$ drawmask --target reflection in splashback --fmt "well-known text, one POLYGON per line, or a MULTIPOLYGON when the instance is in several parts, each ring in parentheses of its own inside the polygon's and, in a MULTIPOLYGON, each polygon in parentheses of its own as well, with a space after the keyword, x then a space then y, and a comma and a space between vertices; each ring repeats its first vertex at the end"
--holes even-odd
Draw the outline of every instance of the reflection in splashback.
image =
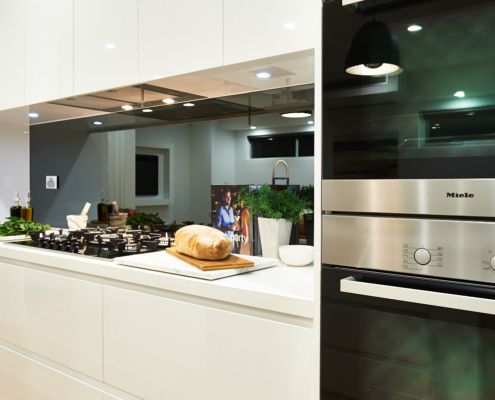
MULTIPOLYGON (((188 97, 187 93, 174 93, 194 106, 185 107, 183 102, 166 104, 156 96, 146 105, 150 111, 140 108, 124 110, 118 100, 132 106, 131 97, 120 97, 119 91, 108 93, 109 108, 101 97, 84 96, 80 99, 63 101, 49 106, 67 107, 69 101, 78 101, 86 107, 92 106, 97 115, 55 122, 36 122, 31 124, 30 134, 31 148, 36 150, 31 152, 31 191, 38 220, 57 226, 65 226, 65 215, 78 212, 86 200, 93 204, 89 219, 96 219, 96 207, 102 191, 109 191, 111 200, 117 200, 122 208, 134 208, 148 212, 158 212, 167 222, 189 220, 206 223, 210 222, 210 184, 258 184, 270 181, 274 158, 252 159, 248 136, 259 135, 264 136, 312 132, 313 115, 300 119, 282 118, 281 113, 291 111, 314 110, 314 85, 301 85, 210 99, 188 97), (160 184, 156 195, 136 196, 136 154, 156 155, 160 184), (60 189, 47 191, 44 186, 45 175, 59 175, 60 189)), ((291 183, 307 185, 313 183, 313 156, 287 158, 291 174, 291 183)), ((126 89, 121 93, 131 96, 143 91, 143 87, 136 87, 136 91, 126 89)), ((153 89, 146 85, 145 94, 153 89)))

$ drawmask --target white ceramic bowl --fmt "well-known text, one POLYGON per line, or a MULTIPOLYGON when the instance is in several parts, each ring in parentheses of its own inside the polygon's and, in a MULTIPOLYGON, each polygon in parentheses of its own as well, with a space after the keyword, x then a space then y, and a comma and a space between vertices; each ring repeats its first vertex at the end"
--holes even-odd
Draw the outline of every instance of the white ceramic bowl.
POLYGON ((304 266, 309 264, 313 262, 314 256, 314 250, 313 246, 303 245, 287 245, 279 247, 279 254, 280 258, 286 265, 293 266, 304 266))

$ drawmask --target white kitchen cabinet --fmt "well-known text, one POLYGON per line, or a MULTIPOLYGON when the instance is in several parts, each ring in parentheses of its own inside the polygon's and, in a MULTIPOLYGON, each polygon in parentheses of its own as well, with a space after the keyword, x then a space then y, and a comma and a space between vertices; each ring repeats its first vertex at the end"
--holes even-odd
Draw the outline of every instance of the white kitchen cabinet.
POLYGON ((224 64, 231 64, 314 48, 319 34, 321 0, 248 0, 224 0, 224 64))
POLYGON ((223 55, 223 0, 210 0, 206 1, 196 0, 139 0, 139 75, 141 82, 179 74, 221 66, 223 55))
POLYGON ((26 103, 31 104, 72 96, 74 88, 73 83, 73 2, 65 0, 26 0, 26 103))
POLYGON ((106 286, 104 290, 104 371, 105 383, 148 400, 172 399, 177 400, 195 400, 199 398, 221 400, 299 400, 312 398, 312 382, 313 362, 311 329, 162 297, 106 286))
POLYGON ((6 400, 103 400, 103 396, 101 392, 81 382, 20 354, 4 347, 0 345, 0 398, 6 400))
POLYGON ((1 61, 0 76, 0 110, 21 106, 25 104, 25 34, 25 0, 18 0, 14 1, 0 1, 0 57, 1 61))
POLYGON ((96 379, 101 379, 102 367, 102 290, 101 285, 60 275, 25 268, 0 262, 0 339, 34 353, 96 379))
POLYGON ((138 80, 138 9, 137 0, 74 0, 74 88, 75 94, 87 93, 122 86, 135 84, 138 80))

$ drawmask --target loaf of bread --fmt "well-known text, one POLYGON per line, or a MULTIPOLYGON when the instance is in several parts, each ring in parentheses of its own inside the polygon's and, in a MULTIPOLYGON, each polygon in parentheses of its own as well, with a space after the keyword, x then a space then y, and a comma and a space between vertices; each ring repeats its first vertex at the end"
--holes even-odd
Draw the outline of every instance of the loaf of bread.
POLYGON ((200 225, 188 225, 178 230, 175 235, 175 246, 177 251, 183 254, 202 260, 219 260, 227 257, 231 252, 232 243, 224 233, 214 228, 200 225))

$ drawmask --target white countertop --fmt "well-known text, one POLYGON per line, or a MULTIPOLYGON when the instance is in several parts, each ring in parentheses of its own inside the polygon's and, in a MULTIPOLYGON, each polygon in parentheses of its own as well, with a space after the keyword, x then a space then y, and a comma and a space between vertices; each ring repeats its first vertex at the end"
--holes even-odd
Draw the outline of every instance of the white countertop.
POLYGON ((75 272, 103 278, 196 296, 290 315, 309 319, 313 319, 314 309, 313 289, 314 283, 314 270, 311 266, 307 267, 289 267, 283 265, 216 280, 211 281, 120 265, 114 261, 82 256, 49 250, 26 247, 12 243, 0 243, 0 260, 9 264, 9 259, 14 263, 18 261, 41 265, 47 267, 75 272))

